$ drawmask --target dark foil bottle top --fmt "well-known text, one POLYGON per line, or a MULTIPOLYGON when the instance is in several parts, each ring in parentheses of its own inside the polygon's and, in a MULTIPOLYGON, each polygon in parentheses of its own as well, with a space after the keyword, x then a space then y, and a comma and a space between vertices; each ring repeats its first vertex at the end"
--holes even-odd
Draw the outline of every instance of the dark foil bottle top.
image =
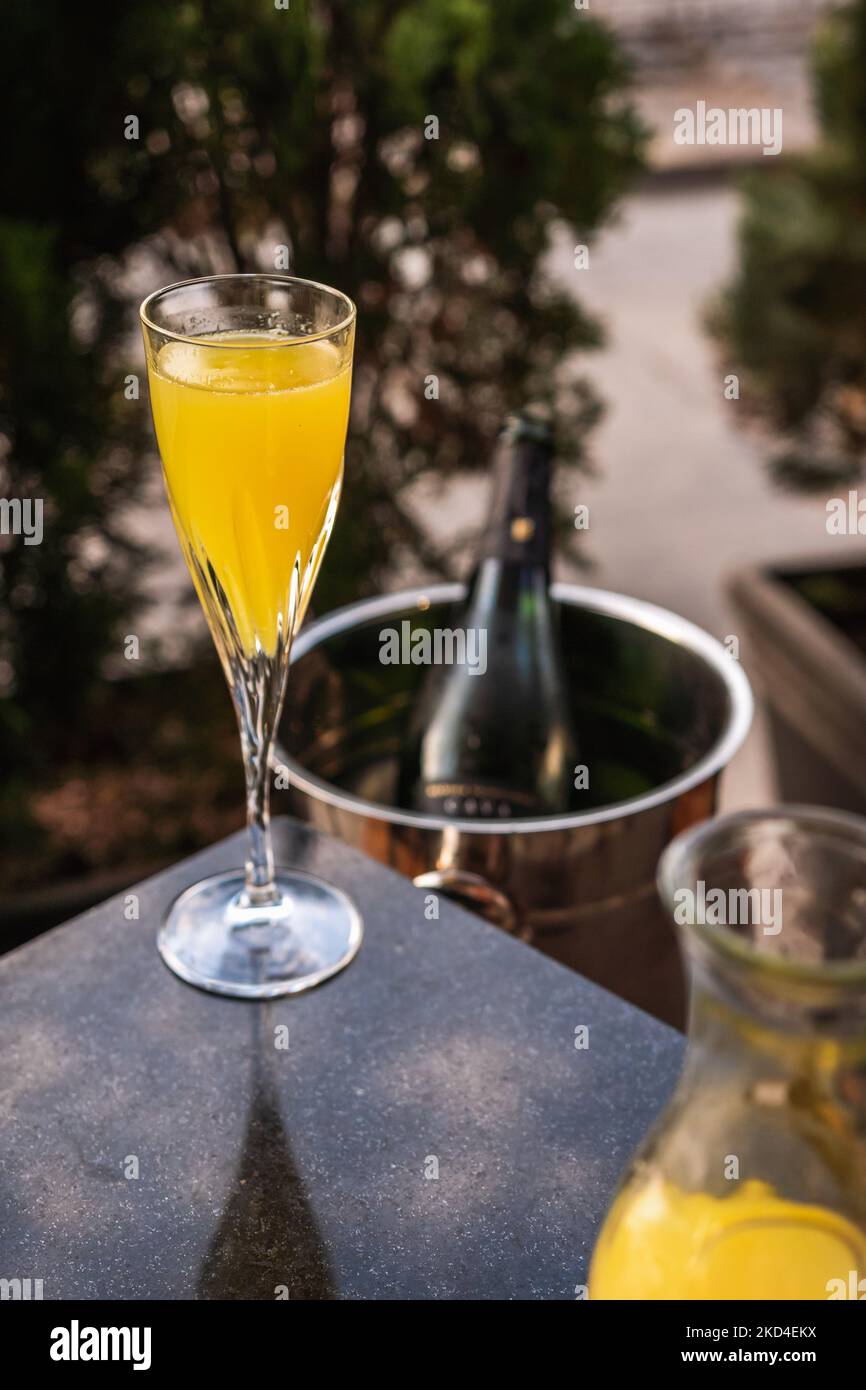
POLYGON ((550 496, 551 468, 554 451, 554 434, 551 421, 538 411, 528 410, 509 416, 499 437, 493 457, 493 491, 490 517, 479 555, 480 560, 494 557, 507 562, 549 566, 551 534, 550 513, 550 496))
POLYGON ((514 440, 529 439, 547 448, 552 455, 555 447, 555 438, 552 420, 549 413, 538 407, 529 407, 522 411, 513 413, 507 417, 500 437, 507 437, 514 440))

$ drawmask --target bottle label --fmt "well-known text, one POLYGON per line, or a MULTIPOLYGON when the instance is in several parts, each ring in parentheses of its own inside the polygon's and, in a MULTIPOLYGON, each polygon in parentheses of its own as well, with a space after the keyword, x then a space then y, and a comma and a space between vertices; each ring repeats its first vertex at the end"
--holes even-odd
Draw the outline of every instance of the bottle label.
POLYGON ((537 799, 530 793, 488 783, 433 782, 424 785, 421 796, 415 801, 416 809, 463 819, 504 819, 539 814, 537 799))

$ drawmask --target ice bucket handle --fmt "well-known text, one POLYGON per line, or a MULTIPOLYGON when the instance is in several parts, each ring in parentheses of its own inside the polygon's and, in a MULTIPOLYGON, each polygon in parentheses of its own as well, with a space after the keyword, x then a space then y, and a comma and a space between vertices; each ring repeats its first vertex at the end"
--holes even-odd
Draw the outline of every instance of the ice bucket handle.
POLYGON ((414 877, 413 882, 417 888, 442 892, 459 904, 478 913, 494 925, 512 934, 521 935, 519 916, 511 899, 481 876, 458 868, 449 867, 427 871, 414 877))

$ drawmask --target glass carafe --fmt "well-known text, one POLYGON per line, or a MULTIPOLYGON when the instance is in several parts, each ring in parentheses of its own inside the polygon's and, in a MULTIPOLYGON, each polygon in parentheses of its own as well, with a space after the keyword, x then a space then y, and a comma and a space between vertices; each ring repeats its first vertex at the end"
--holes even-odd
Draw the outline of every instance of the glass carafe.
POLYGON ((866 820, 831 811, 784 806, 770 811, 740 813, 703 824, 674 840, 659 864, 659 890, 682 934, 692 984, 685 1068, 667 1108, 633 1160, 603 1225, 592 1260, 589 1290, 593 1299, 803 1299, 866 1298, 866 820))

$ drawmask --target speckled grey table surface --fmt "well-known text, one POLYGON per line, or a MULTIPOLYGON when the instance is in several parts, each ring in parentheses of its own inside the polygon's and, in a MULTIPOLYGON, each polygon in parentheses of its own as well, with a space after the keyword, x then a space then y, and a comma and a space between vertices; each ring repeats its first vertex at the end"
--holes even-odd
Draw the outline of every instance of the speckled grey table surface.
POLYGON ((242 861, 242 841, 237 836, 139 886, 139 920, 127 920, 122 896, 0 959, 0 1278, 42 1279, 45 1299, 175 1299, 571 1299, 584 1280, 596 1230, 628 1155, 667 1097, 681 1061, 682 1039, 667 1028, 443 899, 438 920, 426 920, 424 896, 406 880, 326 837, 282 819, 274 823, 277 859, 327 877, 354 895, 366 922, 362 952, 345 972, 309 994, 262 1005, 209 996, 176 980, 157 956, 154 932, 168 902, 195 878, 242 861))

